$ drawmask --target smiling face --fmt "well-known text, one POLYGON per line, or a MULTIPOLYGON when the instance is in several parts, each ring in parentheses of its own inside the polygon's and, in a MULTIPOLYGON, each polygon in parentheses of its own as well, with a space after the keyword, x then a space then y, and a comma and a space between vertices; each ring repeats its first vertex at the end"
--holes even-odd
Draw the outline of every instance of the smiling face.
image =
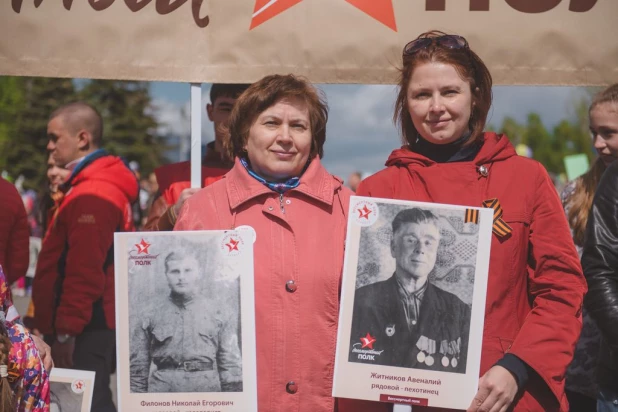
POLYGON ((300 175, 310 156, 312 141, 312 133, 308 108, 303 101, 296 99, 282 99, 259 114, 257 118, 251 126, 245 147, 252 169, 266 180, 280 182, 300 175))
POLYGON ((422 222, 418 223, 403 223, 393 235, 391 242, 391 253, 396 261, 396 271, 398 275, 417 280, 422 279, 427 277, 435 265, 440 237, 439 229, 435 223, 429 222, 422 222))
POLYGON ((594 146, 603 162, 608 165, 618 158, 618 104, 609 102, 601 103, 593 107, 590 111, 590 130, 592 137, 594 146))
POLYGON ((199 265, 197 260, 193 257, 188 256, 182 258, 166 261, 166 276, 170 287, 173 292, 180 295, 190 295, 196 293, 199 276, 199 265))
POLYGON ((469 123, 473 105, 473 98, 469 82, 461 78, 453 65, 435 62, 430 62, 421 65, 414 69, 408 86, 407 95, 408 110, 414 126, 423 139, 435 144, 448 144, 460 138, 469 128, 469 123))

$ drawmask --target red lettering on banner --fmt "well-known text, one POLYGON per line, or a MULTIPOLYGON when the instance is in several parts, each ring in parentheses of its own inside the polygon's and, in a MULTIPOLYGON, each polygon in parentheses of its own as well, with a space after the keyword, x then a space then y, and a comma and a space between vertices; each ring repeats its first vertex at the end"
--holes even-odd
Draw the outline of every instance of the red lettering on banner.
MULTIPOLYGON (((186 3, 189 0, 156 0, 156 12, 161 15, 166 15, 175 11, 186 3)), ((209 16, 200 17, 201 8, 203 4, 203 0, 191 0, 192 13, 194 21, 198 27, 203 28, 209 25, 209 16)), ((153 0, 124 0, 125 4, 130 11, 135 12, 139 12, 153 0)), ((94 11, 103 11, 110 7, 116 0, 88 0, 88 3, 94 11)), ((24 0, 11 0, 12 9, 16 12, 20 14, 24 0)), ((67 11, 71 10, 73 4, 73 0, 62 0, 62 4, 67 11)), ((34 6, 37 8, 42 4, 43 0, 34 0, 34 6)))

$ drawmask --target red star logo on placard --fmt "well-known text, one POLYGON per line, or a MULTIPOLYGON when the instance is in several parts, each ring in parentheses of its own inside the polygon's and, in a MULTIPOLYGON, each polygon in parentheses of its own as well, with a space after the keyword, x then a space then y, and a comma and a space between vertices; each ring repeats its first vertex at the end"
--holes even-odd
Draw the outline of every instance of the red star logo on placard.
POLYGON ((138 254, 148 254, 148 248, 152 245, 148 243, 142 238, 141 242, 135 245, 137 248, 138 254))
POLYGON ((373 350, 373 345, 376 341, 377 340, 368 333, 367 334, 365 337, 361 337, 360 340, 362 344, 362 348, 367 348, 367 347, 372 350, 373 350))
POLYGON ((78 389, 82 389, 83 387, 83 382, 81 381, 79 381, 75 383, 75 387, 78 389))
POLYGON ((357 209, 357 210, 359 213, 359 219, 362 218, 369 220, 369 216, 372 212, 370 209, 369 210, 365 204, 364 207, 361 209, 357 209))
MULTIPOLYGON (((371 17, 395 31, 397 30, 392 0, 344 0, 354 6, 371 17)), ((279 14, 283 12, 302 1, 303 0, 256 0, 250 28, 250 30, 269 20, 279 14)))
POLYGON ((225 245, 229 248, 228 252, 236 251, 240 250, 238 248, 239 241, 235 240, 236 239, 231 238, 229 242, 225 245))

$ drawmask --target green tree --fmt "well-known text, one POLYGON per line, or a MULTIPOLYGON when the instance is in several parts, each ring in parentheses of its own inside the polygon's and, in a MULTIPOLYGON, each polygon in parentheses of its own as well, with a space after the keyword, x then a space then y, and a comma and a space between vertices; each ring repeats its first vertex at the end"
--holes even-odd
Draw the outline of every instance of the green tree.
POLYGON ((152 113, 152 104, 148 83, 131 81, 101 80, 91 80, 79 92, 81 99, 88 102, 98 109, 104 120, 103 137, 103 146, 112 153, 123 157, 128 161, 136 161, 140 164, 142 176, 145 176, 156 167, 165 161, 164 154, 167 149, 164 139, 156 134, 158 124, 152 113))
POLYGON ((76 99, 75 90, 71 79, 45 78, 13 78, 9 77, 2 80, 8 84, 6 102, 15 105, 8 110, 7 118, 3 118, 0 122, 6 134, 2 149, 2 161, 11 176, 15 178, 22 174, 25 179, 24 188, 38 189, 46 182, 47 149, 47 124, 50 113, 59 106, 76 99))
POLYGON ((24 104, 24 90, 22 84, 22 78, 5 76, 0 78, 0 171, 7 169, 7 157, 9 146, 12 142, 13 138, 16 134, 16 125, 14 121, 24 104))

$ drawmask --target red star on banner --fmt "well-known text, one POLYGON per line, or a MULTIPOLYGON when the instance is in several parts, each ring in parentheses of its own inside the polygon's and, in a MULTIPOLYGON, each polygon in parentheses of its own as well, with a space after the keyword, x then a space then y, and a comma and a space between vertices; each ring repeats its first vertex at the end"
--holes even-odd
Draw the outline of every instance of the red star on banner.
POLYGON ((362 218, 366 218, 364 219, 369 220, 369 216, 372 212, 370 209, 369 210, 365 204, 364 207, 361 209, 357 209, 357 210, 359 213, 359 219, 362 218))
POLYGON ((75 387, 78 389, 82 389, 83 385, 83 382, 82 381, 78 381, 77 383, 76 381, 75 387))
MULTIPOLYGON (((391 0, 344 0, 354 6, 371 17, 395 31, 397 30, 393 5, 391 0)), ((250 28, 250 30, 258 26, 302 1, 303 0, 256 0, 250 28)))
POLYGON ((295 5, 301 2, 303 0, 256 0, 255 6, 250 27, 250 30, 265 22, 295 5))
POLYGON ((238 243, 240 242, 232 238, 226 245, 228 248, 229 249, 228 252, 231 252, 235 250, 238 251, 238 243))
POLYGON ((346 1, 373 18, 395 31, 397 31, 394 10, 392 2, 394 0, 346 0, 346 1))
POLYGON ((373 350, 373 343, 377 342, 375 341, 377 340, 368 333, 367 334, 365 337, 361 337, 360 340, 362 344, 362 348, 366 348, 367 347, 372 350, 373 350))
POLYGON ((148 243, 143 239, 142 239, 140 243, 134 245, 136 246, 138 250, 138 254, 149 254, 148 249, 151 245, 148 243))

